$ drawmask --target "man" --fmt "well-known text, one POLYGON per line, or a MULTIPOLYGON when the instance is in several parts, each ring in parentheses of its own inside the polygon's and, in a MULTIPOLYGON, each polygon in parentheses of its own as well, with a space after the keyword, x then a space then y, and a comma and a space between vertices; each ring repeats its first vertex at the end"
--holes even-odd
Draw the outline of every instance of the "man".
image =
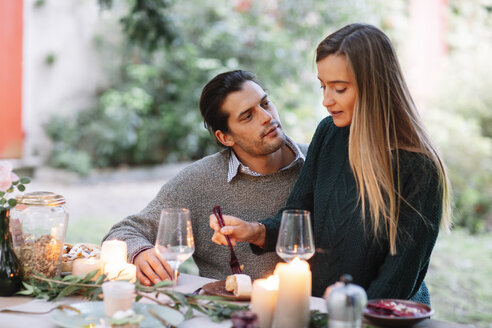
MULTIPOLYGON (((155 198, 139 214, 128 217, 113 227, 103 240, 116 239, 127 241, 128 247, 128 257, 137 267, 137 278, 145 285, 154 284, 165 279, 170 279, 172 271, 167 263, 158 257, 153 248, 159 224, 160 213, 163 208, 177 207, 190 209, 195 245, 194 259, 202 276, 223 280, 230 272, 229 251, 211 241, 213 232, 209 227, 209 215, 216 204, 226 213, 239 216, 250 222, 254 222, 261 218, 272 216, 282 207, 292 188, 303 162, 307 147, 297 145, 284 135, 276 108, 260 85, 256 82, 252 73, 238 70, 219 74, 204 87, 200 100, 200 110, 207 128, 226 149, 202 159, 188 166, 163 186, 155 198)), ((244 272, 254 279, 271 275, 279 259, 273 251, 257 256, 253 254, 248 244, 236 245, 235 251, 240 263, 244 265, 244 272)), ((259 222, 255 227, 262 230, 259 222)))

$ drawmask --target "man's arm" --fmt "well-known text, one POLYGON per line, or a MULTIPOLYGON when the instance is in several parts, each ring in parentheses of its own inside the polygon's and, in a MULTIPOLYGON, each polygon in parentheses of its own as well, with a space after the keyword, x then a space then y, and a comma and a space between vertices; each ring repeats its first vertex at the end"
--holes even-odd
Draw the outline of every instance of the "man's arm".
POLYGON ((142 284, 147 285, 154 284, 160 281, 172 278, 172 271, 169 265, 155 253, 154 245, 159 225, 160 215, 161 210, 166 207, 184 207, 180 195, 186 195, 185 189, 189 187, 188 176, 185 169, 163 186, 153 200, 139 213, 128 217, 113 226, 103 240, 107 240, 116 239, 126 241, 128 249, 128 260, 136 265, 137 269, 137 277, 142 284))

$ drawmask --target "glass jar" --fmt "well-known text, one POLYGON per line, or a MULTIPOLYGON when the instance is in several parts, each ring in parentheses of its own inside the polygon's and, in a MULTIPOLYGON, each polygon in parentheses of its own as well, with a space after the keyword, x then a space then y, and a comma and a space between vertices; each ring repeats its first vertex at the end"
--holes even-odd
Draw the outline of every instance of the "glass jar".
POLYGON ((38 272, 50 278, 61 274, 60 267, 68 220, 68 213, 65 206, 65 199, 63 196, 50 192, 39 191, 25 194, 17 197, 17 205, 11 212, 10 230, 13 237, 14 250, 21 262, 25 276, 38 272))

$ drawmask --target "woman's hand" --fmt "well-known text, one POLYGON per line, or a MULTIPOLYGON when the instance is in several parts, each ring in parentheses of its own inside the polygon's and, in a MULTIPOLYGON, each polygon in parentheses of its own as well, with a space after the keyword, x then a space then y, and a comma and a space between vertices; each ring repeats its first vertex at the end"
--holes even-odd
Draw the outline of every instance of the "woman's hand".
POLYGON ((220 228, 218 221, 214 214, 211 214, 209 218, 209 226, 215 231, 212 237, 213 242, 220 245, 227 245, 227 242, 225 238, 226 234, 230 238, 232 245, 235 246, 237 242, 241 242, 244 241, 252 243, 260 247, 263 247, 265 243, 266 231, 265 227, 261 224, 257 222, 250 222, 244 221, 236 217, 228 215, 223 215, 225 226, 220 228))

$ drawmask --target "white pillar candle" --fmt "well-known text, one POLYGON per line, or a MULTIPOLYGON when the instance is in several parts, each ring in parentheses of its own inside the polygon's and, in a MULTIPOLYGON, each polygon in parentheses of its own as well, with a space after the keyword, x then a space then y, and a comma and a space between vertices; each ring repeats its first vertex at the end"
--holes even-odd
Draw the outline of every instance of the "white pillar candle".
POLYGON ((72 275, 84 277, 85 276, 89 273, 96 270, 100 270, 99 271, 91 280, 95 281, 99 276, 101 273, 100 274, 101 266, 101 261, 100 259, 92 258, 81 258, 73 261, 72 271, 72 275))
POLYGON ((107 241, 104 241, 101 248, 101 259, 103 264, 110 263, 127 263, 127 246, 126 242, 118 240, 111 240, 107 241))
POLYGON ((126 280, 130 282, 136 282, 136 266, 132 264, 124 263, 105 263, 103 267, 103 272, 106 276, 108 280, 126 280))
POLYGON ((272 328, 299 328, 308 327, 309 323, 310 315, 309 305, 311 292, 311 285, 312 275, 307 262, 303 261, 298 258, 294 258, 290 263, 279 263, 276 268, 275 273, 279 278, 279 287, 276 306, 273 321, 272 328))
POLYGON ((279 284, 279 280, 277 275, 273 275, 265 279, 258 279, 253 282, 251 301, 251 311, 257 314, 260 328, 270 328, 272 321, 276 303, 277 299, 277 295, 279 284))
POLYGON ((131 309, 135 298, 135 286, 130 283, 121 281, 111 282, 106 282, 102 284, 103 295, 104 299, 104 304, 105 312, 106 316, 111 317, 118 311, 125 311, 131 309))

